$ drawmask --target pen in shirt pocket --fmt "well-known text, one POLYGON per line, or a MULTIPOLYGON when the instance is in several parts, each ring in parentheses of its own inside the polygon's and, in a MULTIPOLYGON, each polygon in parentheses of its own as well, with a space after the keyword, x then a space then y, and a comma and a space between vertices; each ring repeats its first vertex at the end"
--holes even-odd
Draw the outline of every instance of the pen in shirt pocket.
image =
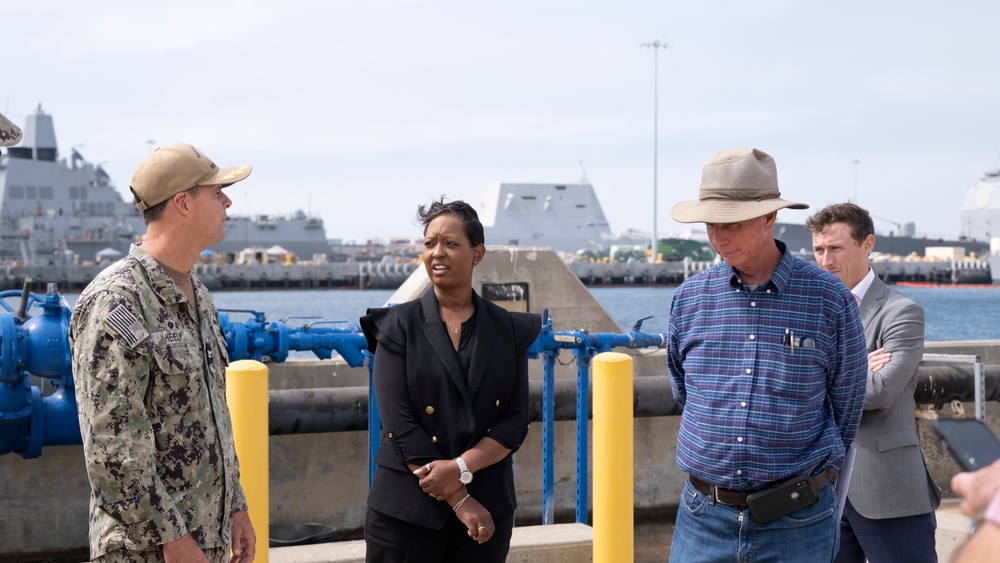
POLYGON ((815 348, 815 339, 808 337, 796 337, 791 329, 786 328, 783 340, 783 345, 789 347, 790 355, 794 355, 795 348, 815 348))

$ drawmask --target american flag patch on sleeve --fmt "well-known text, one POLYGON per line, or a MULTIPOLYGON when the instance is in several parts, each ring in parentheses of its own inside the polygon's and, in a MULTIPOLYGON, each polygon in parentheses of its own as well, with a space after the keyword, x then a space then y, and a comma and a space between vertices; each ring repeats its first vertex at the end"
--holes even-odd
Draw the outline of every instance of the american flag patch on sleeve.
POLYGON ((106 319, 107 328, 119 336, 129 348, 133 348, 150 335, 148 333, 136 317, 123 306, 118 306, 110 313, 106 319))

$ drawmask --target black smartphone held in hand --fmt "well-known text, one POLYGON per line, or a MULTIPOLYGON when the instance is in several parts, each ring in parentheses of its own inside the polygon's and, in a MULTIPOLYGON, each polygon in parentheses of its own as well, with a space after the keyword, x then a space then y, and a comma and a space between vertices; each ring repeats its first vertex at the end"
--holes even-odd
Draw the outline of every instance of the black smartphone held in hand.
POLYGON ((990 465, 1000 457, 1000 442, 990 429, 982 421, 975 419, 940 418, 932 421, 932 427, 941 438, 948 450, 965 471, 974 471, 990 465))

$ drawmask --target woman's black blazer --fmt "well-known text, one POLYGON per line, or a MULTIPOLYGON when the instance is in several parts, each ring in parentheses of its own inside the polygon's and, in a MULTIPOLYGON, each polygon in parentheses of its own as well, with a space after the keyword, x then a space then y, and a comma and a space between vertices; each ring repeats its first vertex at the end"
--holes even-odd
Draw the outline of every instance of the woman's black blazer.
MULTIPOLYGON (((536 314, 509 312, 473 293, 476 310, 475 337, 467 381, 461 372, 459 359, 439 313, 433 287, 419 299, 389 308, 370 309, 360 322, 373 354, 379 345, 385 350, 376 357, 376 393, 382 426, 381 441, 375 460, 377 466, 368 498, 369 507, 392 517, 439 530, 454 514, 446 502, 434 500, 422 491, 406 463, 421 465, 439 459, 454 459, 486 435, 515 452, 526 436, 528 424, 527 350, 539 333, 542 319, 536 314), (398 369, 386 374, 377 364, 381 359, 398 369)), ((516 507, 511 455, 501 461, 477 472, 467 490, 496 518, 511 515, 516 507)))

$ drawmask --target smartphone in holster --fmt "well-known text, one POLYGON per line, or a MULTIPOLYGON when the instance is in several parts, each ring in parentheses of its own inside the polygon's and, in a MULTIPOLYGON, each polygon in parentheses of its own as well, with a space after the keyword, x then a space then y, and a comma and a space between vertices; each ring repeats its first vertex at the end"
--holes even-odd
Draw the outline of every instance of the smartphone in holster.
POLYGON ((1000 457, 1000 442, 986 424, 976 419, 940 418, 932 421, 932 428, 941 438, 946 448, 953 456, 964 471, 974 471, 990 465, 1000 457))
POLYGON ((818 494, 813 485, 812 480, 808 474, 804 474, 786 480, 772 487, 747 495, 746 501, 755 521, 759 523, 766 523, 806 507, 813 505, 819 499, 818 494))

